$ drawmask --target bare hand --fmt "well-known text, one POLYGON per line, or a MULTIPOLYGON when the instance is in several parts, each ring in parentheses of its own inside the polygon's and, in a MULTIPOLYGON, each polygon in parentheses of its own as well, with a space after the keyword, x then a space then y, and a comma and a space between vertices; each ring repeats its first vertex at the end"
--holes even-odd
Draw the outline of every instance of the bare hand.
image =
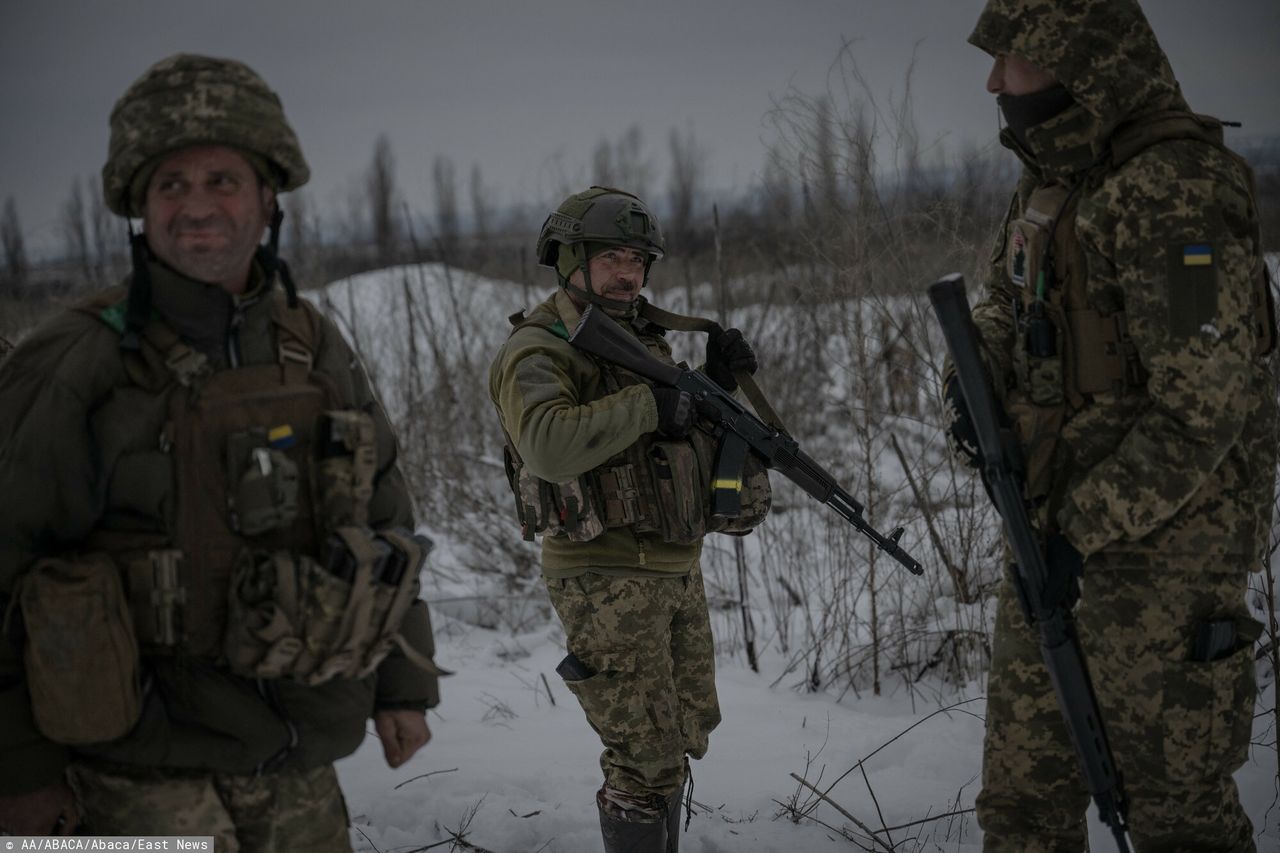
POLYGON ((426 721, 424 712, 403 709, 378 711, 373 714, 376 733, 381 740, 388 767, 396 768, 408 761, 418 749, 431 739, 431 734, 426 721))
POLYGON ((60 781, 28 793, 12 795, 0 795, 0 831, 16 836, 70 835, 79 823, 79 815, 74 793, 64 781, 60 781))

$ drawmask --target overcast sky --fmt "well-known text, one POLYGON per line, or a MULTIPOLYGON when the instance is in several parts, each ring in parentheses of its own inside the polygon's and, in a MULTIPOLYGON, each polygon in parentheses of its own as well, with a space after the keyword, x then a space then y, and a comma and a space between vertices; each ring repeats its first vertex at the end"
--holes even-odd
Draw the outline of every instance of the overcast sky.
MULTIPOLYGON (((182 0, 0 0, 0 197, 14 196, 29 244, 37 249, 59 242, 58 213, 76 175, 96 180, 107 150, 107 118, 115 98, 155 60, 180 50, 237 58, 253 66, 280 95, 312 168, 311 198, 331 211, 345 206, 383 131, 391 138, 401 188, 414 210, 430 210, 430 166, 436 154, 452 158, 462 180, 476 163, 499 204, 553 203, 564 182, 586 185, 592 148, 601 137, 617 138, 631 123, 639 123, 657 172, 650 192, 657 196, 664 183, 668 131, 690 129, 706 151, 710 185, 726 191, 756 182, 773 132, 765 116, 776 99, 796 90, 814 94, 844 85, 829 72, 846 38, 876 98, 887 105, 903 95, 906 68, 916 50, 912 96, 922 141, 956 151, 966 144, 988 144, 998 128, 993 100, 982 89, 990 61, 965 42, 983 0, 464 0, 206 0, 200 4, 182 0)), ((1280 0, 1148 0, 1144 5, 1194 109, 1245 123, 1248 135, 1280 134, 1280 0)))

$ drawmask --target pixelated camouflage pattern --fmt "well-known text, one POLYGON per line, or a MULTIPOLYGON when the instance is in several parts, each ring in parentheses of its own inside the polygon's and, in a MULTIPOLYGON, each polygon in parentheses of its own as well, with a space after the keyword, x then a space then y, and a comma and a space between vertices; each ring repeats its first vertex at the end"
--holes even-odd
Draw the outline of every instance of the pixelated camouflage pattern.
POLYGON ((696 564, 687 575, 675 577, 611 577, 590 572, 574 578, 547 580, 551 600, 565 628, 568 649, 597 674, 586 679, 566 682, 605 747, 600 759, 606 786, 636 798, 669 797, 680 791, 685 780, 685 755, 698 759, 707 752, 709 735, 721 719, 714 679, 714 648, 701 572, 696 564))
POLYGON ((1027 138, 1042 169, 1060 175, 1101 155, 1112 132, 1121 124, 1141 114, 1166 109, 1187 108, 1166 57, 1136 0, 989 0, 968 42, 991 54, 1016 54, 1048 71, 1069 90, 1078 105, 1028 131, 1027 138))
POLYGON ((215 853, 350 853, 347 808, 332 764, 304 771, 245 775, 156 769, 120 771, 76 763, 68 769, 68 776, 83 811, 86 831, 103 836, 214 836, 215 853))
MULTIPOLYGON (((1232 774, 1247 758, 1255 693, 1251 641, 1242 641, 1235 653, 1211 663, 1189 661, 1194 624, 1212 619, 1234 619, 1242 636, 1255 636, 1260 626, 1251 619, 1245 599, 1245 567, 1233 572, 1171 569, 1102 568, 1086 563, 1077 624, 1117 765, 1125 779, 1131 834, 1139 851, 1254 851, 1251 825, 1240 804, 1232 774)), ((1037 634, 1027 624, 1008 580, 1000 593, 988 702, 982 789, 976 804, 986 852, 1053 853, 1084 850, 1085 812, 1088 800, 1042 658, 1037 634)))
MULTIPOLYGON (((1063 2, 994 0, 986 7, 972 41, 990 51, 1021 49, 1056 72, 1073 92, 1106 91, 1027 133, 1034 149, 1052 138, 1076 136, 1070 148, 1054 149, 1048 167, 1036 151, 1018 151, 1026 166, 1008 216, 1017 220, 1036 188, 1084 179, 1074 223, 1087 274, 1082 306, 1106 315, 1124 310, 1133 345, 1149 378, 1144 385, 1095 394, 1066 420, 1057 454, 1056 522, 1083 553, 1126 551, 1194 562, 1257 557, 1269 522, 1275 455, 1275 389, 1266 360, 1257 356, 1258 319, 1253 300, 1261 263, 1257 218, 1247 172, 1226 150, 1204 142, 1181 138, 1156 143, 1115 168, 1096 156, 1107 151, 1113 128, 1182 103, 1168 65, 1135 4, 1127 2, 1063 2), (1189 297, 1179 262, 1184 244, 1212 245, 1216 309, 1188 323, 1187 312, 1203 302, 1189 297), (1091 52, 1072 58, 1066 46, 1096 43, 1106 48, 1123 35, 1122 63, 1091 52), (1115 95, 1131 88, 1136 73, 1150 102, 1115 95), (1081 121, 1090 103, 1097 121, 1081 121)), ((1003 228, 992 258, 987 297, 974 311, 1001 394, 1012 388, 1018 346, 1010 306, 1022 293, 1007 277, 1003 228)))
MULTIPOLYGON (((1015 53, 1047 69, 1074 94, 1077 104, 1027 132, 1026 148, 1005 131, 1000 139, 1022 159, 1024 170, 991 255, 986 296, 974 310, 997 393, 1010 413, 1031 407, 1036 397, 1053 433, 1053 413, 1063 412, 1061 431, 1045 470, 1049 488, 1041 522, 1059 528, 1087 557, 1078 620, 1103 715, 1130 802, 1130 826, 1139 850, 1253 850, 1248 823, 1230 775, 1245 759, 1252 712, 1252 672, 1247 649, 1213 665, 1188 662, 1192 624, 1216 617, 1247 621, 1243 600, 1248 569, 1257 568, 1270 519, 1276 451, 1276 387, 1261 349, 1255 297, 1261 262, 1257 219, 1247 170, 1228 151, 1201 136, 1165 137, 1153 130, 1168 110, 1186 110, 1173 74, 1137 4, 1128 0, 991 0, 970 41, 991 53, 1015 53), (1032 199, 1078 185, 1076 215, 1055 243, 1069 268, 1057 270, 1064 308, 1123 318, 1143 378, 1055 405, 1050 387, 1059 368, 1031 362, 1010 308, 1028 295, 1011 277, 1011 224, 1023 219, 1032 199), (1181 255, 1187 245, 1210 245, 1212 264, 1188 270, 1181 255), (1128 145, 1146 133, 1151 145, 1128 145)), ((976 805, 987 851, 1078 851, 1084 847, 1083 815, 1088 802, 1034 635, 1006 583, 999 606, 990 679, 983 789, 976 805)), ((1077 345, 1070 326, 1058 328, 1058 340, 1077 345)))
POLYGON ((137 171, 156 157, 189 145, 208 144, 231 146, 261 156, 279 170, 277 190, 283 192, 302 186, 309 178, 309 169, 295 134, 286 119, 279 98, 253 70, 239 61, 178 53, 151 66, 119 99, 111 112, 109 152, 102 173, 105 201, 110 210, 122 216, 141 216, 131 197, 130 186, 137 171))

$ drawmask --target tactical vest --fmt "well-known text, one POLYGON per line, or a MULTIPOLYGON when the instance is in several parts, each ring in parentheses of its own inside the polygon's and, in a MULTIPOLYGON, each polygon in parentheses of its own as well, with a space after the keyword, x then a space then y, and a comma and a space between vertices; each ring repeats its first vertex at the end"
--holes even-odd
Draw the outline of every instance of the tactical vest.
MULTIPOLYGON (((1056 185, 1035 189, 1026 203, 1021 217, 1008 222, 1004 255, 1007 279, 1016 286, 1015 313, 1014 387, 1006 403, 1021 441, 1027 473, 1027 498, 1037 502, 1049 497, 1054 479, 1054 457, 1061 428, 1068 415, 1084 406, 1094 395, 1144 386, 1148 378, 1129 333, 1124 309, 1103 314, 1086 303, 1087 265, 1074 224, 1083 178, 1073 188, 1056 185)), ((1169 140, 1188 139, 1204 142, 1225 151, 1249 176, 1252 191, 1252 173, 1243 159, 1224 147, 1221 121, 1179 110, 1154 114, 1116 133, 1101 168, 1111 171, 1153 145, 1169 140)), ((1259 358, 1269 355, 1276 347, 1275 313, 1265 263, 1254 277, 1253 301, 1259 358)), ((1056 507, 1046 507, 1046 518, 1053 518, 1056 507)))
MULTIPOLYGON (((122 354, 130 383, 164 397, 167 414, 159 448, 173 460, 175 508, 168 531, 143 533, 98 529, 86 540, 87 549, 108 554, 122 572, 137 639, 144 655, 185 655, 226 665, 237 674, 260 678, 291 677, 314 685, 335 677, 366 676, 398 644, 414 662, 436 674, 440 671, 405 643, 397 629, 418 594, 417 576, 427 545, 406 531, 368 529, 368 511, 376 470, 375 430, 369 414, 350 408, 328 376, 313 369, 320 320, 309 303, 289 308, 282 293, 267 295, 277 346, 277 362, 212 371, 205 356, 187 345, 157 316, 145 326, 141 350, 122 354)), ((116 326, 119 294, 110 291, 81 308, 116 326)))
MULTIPOLYGON (((506 474, 516 502, 516 513, 524 539, 532 541, 535 534, 567 536, 572 541, 592 541, 607 529, 630 526, 638 533, 653 533, 666 543, 689 544, 699 541, 710 531, 745 536, 764 519, 772 502, 767 470, 755 456, 748 453, 742 473, 740 515, 733 517, 712 514, 713 471, 720 442, 707 427, 695 423, 687 438, 672 440, 650 432, 604 463, 565 483, 551 483, 529 473, 510 437, 504 429, 506 474)), ((621 367, 584 353, 602 374, 605 397, 633 385, 649 384, 645 379, 621 367)), ((644 320, 640 339, 657 358, 670 362, 668 351, 659 342, 666 329, 644 320)), ((519 313, 509 317, 514 332, 533 325, 567 341, 569 334, 561 322, 550 325, 519 313)))

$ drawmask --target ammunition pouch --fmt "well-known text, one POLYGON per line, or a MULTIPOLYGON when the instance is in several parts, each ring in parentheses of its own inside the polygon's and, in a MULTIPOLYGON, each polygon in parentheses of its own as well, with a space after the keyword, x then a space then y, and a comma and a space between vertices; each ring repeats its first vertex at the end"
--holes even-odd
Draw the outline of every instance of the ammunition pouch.
POLYGON ((88 744, 114 740, 128 733, 140 717, 142 696, 138 646, 118 569, 107 555, 95 552, 69 559, 42 559, 21 579, 13 604, 20 609, 25 632, 24 661, 27 686, 36 727, 50 740, 65 744, 88 744))
POLYGON ((401 530, 372 531, 358 527, 336 528, 326 543, 322 560, 291 552, 245 549, 238 560, 232 579, 224 654, 232 673, 253 678, 290 678, 313 686, 337 678, 356 679, 372 673, 392 649, 399 645, 413 662, 437 675, 440 670, 405 644, 398 629, 418 593, 418 574, 431 543, 401 530))
POLYGON ((631 526, 639 533, 653 533, 667 543, 688 544, 700 541, 708 532, 747 534, 764 519, 772 503, 767 471, 759 459, 748 452, 737 485, 742 500, 739 514, 732 517, 712 513, 712 498, 720 439, 695 427, 688 440, 650 440, 646 436, 622 454, 568 482, 558 484, 539 479, 529 472, 509 443, 505 451, 506 469, 524 539, 532 540, 535 534, 567 536, 571 541, 590 541, 611 528, 631 526))
POLYGON ((317 512, 322 524, 329 529, 367 524, 369 504, 372 497, 377 461, 375 425, 371 416, 359 410, 325 411, 320 417, 316 433, 315 466, 315 480, 317 488, 317 512))

